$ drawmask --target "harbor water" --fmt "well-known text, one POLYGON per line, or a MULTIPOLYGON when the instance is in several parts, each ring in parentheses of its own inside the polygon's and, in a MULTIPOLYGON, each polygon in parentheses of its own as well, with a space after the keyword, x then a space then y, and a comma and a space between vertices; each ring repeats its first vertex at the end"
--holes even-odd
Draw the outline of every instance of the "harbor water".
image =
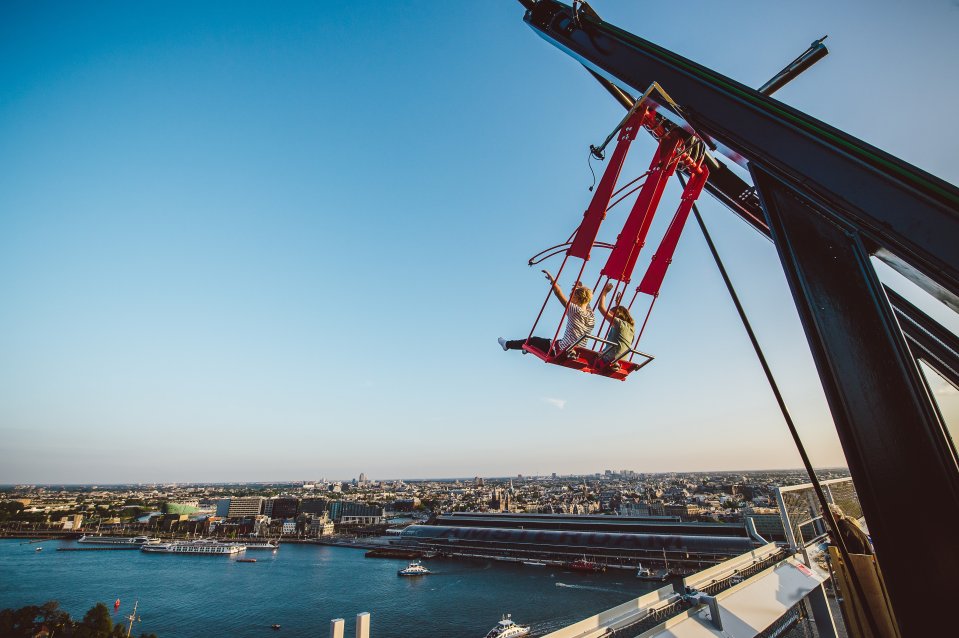
POLYGON ((540 636, 638 596, 662 584, 639 581, 632 571, 612 570, 606 573, 570 572, 557 567, 535 567, 497 561, 438 559, 424 561, 432 575, 407 578, 396 575, 409 561, 365 558, 363 550, 318 545, 282 544, 278 551, 249 551, 237 557, 256 558, 256 563, 237 562, 236 557, 144 553, 136 550, 102 551, 55 551, 59 547, 79 547, 75 541, 51 541, 29 544, 19 540, 0 539, 0 608, 13 608, 55 600, 76 619, 98 601, 112 608, 117 597, 122 601, 114 622, 131 612, 135 600, 139 600, 138 616, 143 620, 134 627, 134 635, 149 631, 163 638, 188 638, 214 635, 233 636, 294 636, 326 638, 331 618, 346 618, 346 635, 352 636, 355 614, 370 611, 373 638, 408 638, 414 636, 461 638, 482 637, 507 612, 518 622, 532 625, 532 636, 540 636))

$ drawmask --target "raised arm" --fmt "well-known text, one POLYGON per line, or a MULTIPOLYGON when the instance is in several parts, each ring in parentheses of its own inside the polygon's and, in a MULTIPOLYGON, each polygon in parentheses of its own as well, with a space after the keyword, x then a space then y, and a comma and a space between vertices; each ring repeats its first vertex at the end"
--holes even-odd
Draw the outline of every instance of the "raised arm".
POLYGON ((552 287, 552 291, 555 296, 564 307, 568 304, 568 300, 562 291, 555 279, 548 271, 544 270, 542 271, 546 277, 551 283, 552 287))
POLYGON ((607 282, 602 291, 599 297, 598 304, 598 308, 602 316, 603 316, 612 324, 615 318, 607 309, 605 299, 607 293, 613 289, 613 285, 611 282, 607 282))

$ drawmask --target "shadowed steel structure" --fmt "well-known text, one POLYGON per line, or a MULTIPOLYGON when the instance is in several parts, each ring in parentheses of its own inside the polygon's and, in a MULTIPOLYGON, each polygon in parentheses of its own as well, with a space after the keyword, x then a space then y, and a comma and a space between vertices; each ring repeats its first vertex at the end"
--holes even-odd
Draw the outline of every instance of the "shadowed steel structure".
POLYGON ((743 164, 752 176, 763 219, 751 213, 749 198, 728 191, 738 183, 727 171, 714 170, 706 189, 775 241, 872 535, 903 636, 935 632, 942 616, 927 612, 950 604, 953 576, 959 569, 952 528, 945 524, 923 527, 921 539, 903 510, 959 512, 959 467, 954 446, 916 361, 921 358, 955 384, 957 341, 921 311, 888 297, 869 260, 878 257, 955 311, 959 311, 959 191, 954 186, 749 87, 603 21, 590 11, 578 11, 555 0, 520 0, 527 9, 524 19, 537 33, 616 86, 642 92, 655 81, 667 89, 679 108, 660 102, 659 110, 687 130, 695 130, 707 143, 743 164), (916 584, 916 567, 922 566, 923 587, 916 584))

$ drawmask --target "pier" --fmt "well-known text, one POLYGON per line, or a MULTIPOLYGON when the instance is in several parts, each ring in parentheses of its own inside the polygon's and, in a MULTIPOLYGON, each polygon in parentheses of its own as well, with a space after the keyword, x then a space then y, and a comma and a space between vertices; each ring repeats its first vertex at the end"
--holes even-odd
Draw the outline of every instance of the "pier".
POLYGON ((57 551, 124 551, 139 550, 141 545, 135 545, 133 546, 119 546, 97 547, 60 547, 55 550, 57 551))

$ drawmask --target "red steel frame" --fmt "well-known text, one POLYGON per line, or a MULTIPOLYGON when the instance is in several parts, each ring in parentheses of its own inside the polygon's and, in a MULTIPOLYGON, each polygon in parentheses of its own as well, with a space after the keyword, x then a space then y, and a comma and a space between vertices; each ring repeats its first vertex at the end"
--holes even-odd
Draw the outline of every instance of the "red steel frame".
POLYGON ((675 171, 682 142, 681 135, 670 133, 662 138, 650 166, 649 174, 617 240, 614 248, 601 272, 605 276, 628 284, 640 251, 645 243, 647 234, 669 178, 675 171))
MULTIPOLYGON (((616 280, 614 299, 621 285, 628 285, 638 257, 644 245, 667 182, 682 161, 687 167, 692 177, 683 192, 680 204, 642 280, 629 304, 630 309, 640 291, 654 298, 632 347, 635 349, 645 328, 693 204, 704 188, 709 172, 703 162, 695 163, 683 147, 681 137, 675 133, 667 133, 662 138, 651 163, 647 178, 606 263, 596 283, 596 289, 605 275, 607 281, 616 280)), ((651 112, 644 108, 632 116, 623 127, 614 151, 594 195, 556 276, 558 281, 570 256, 584 259, 576 280, 580 280, 587 264, 600 227, 605 217, 628 150, 639 129, 651 119, 651 112)), ((551 340, 550 350, 544 353, 527 343, 522 348, 546 362, 622 380, 631 372, 645 365, 632 363, 633 354, 615 370, 597 365, 599 354, 587 348, 578 348, 579 357, 574 359, 551 355, 569 307, 570 299, 551 340)), ((553 292, 551 286, 527 339, 533 334, 553 292)), ((605 323, 604 317, 596 334, 601 334, 605 323)))

